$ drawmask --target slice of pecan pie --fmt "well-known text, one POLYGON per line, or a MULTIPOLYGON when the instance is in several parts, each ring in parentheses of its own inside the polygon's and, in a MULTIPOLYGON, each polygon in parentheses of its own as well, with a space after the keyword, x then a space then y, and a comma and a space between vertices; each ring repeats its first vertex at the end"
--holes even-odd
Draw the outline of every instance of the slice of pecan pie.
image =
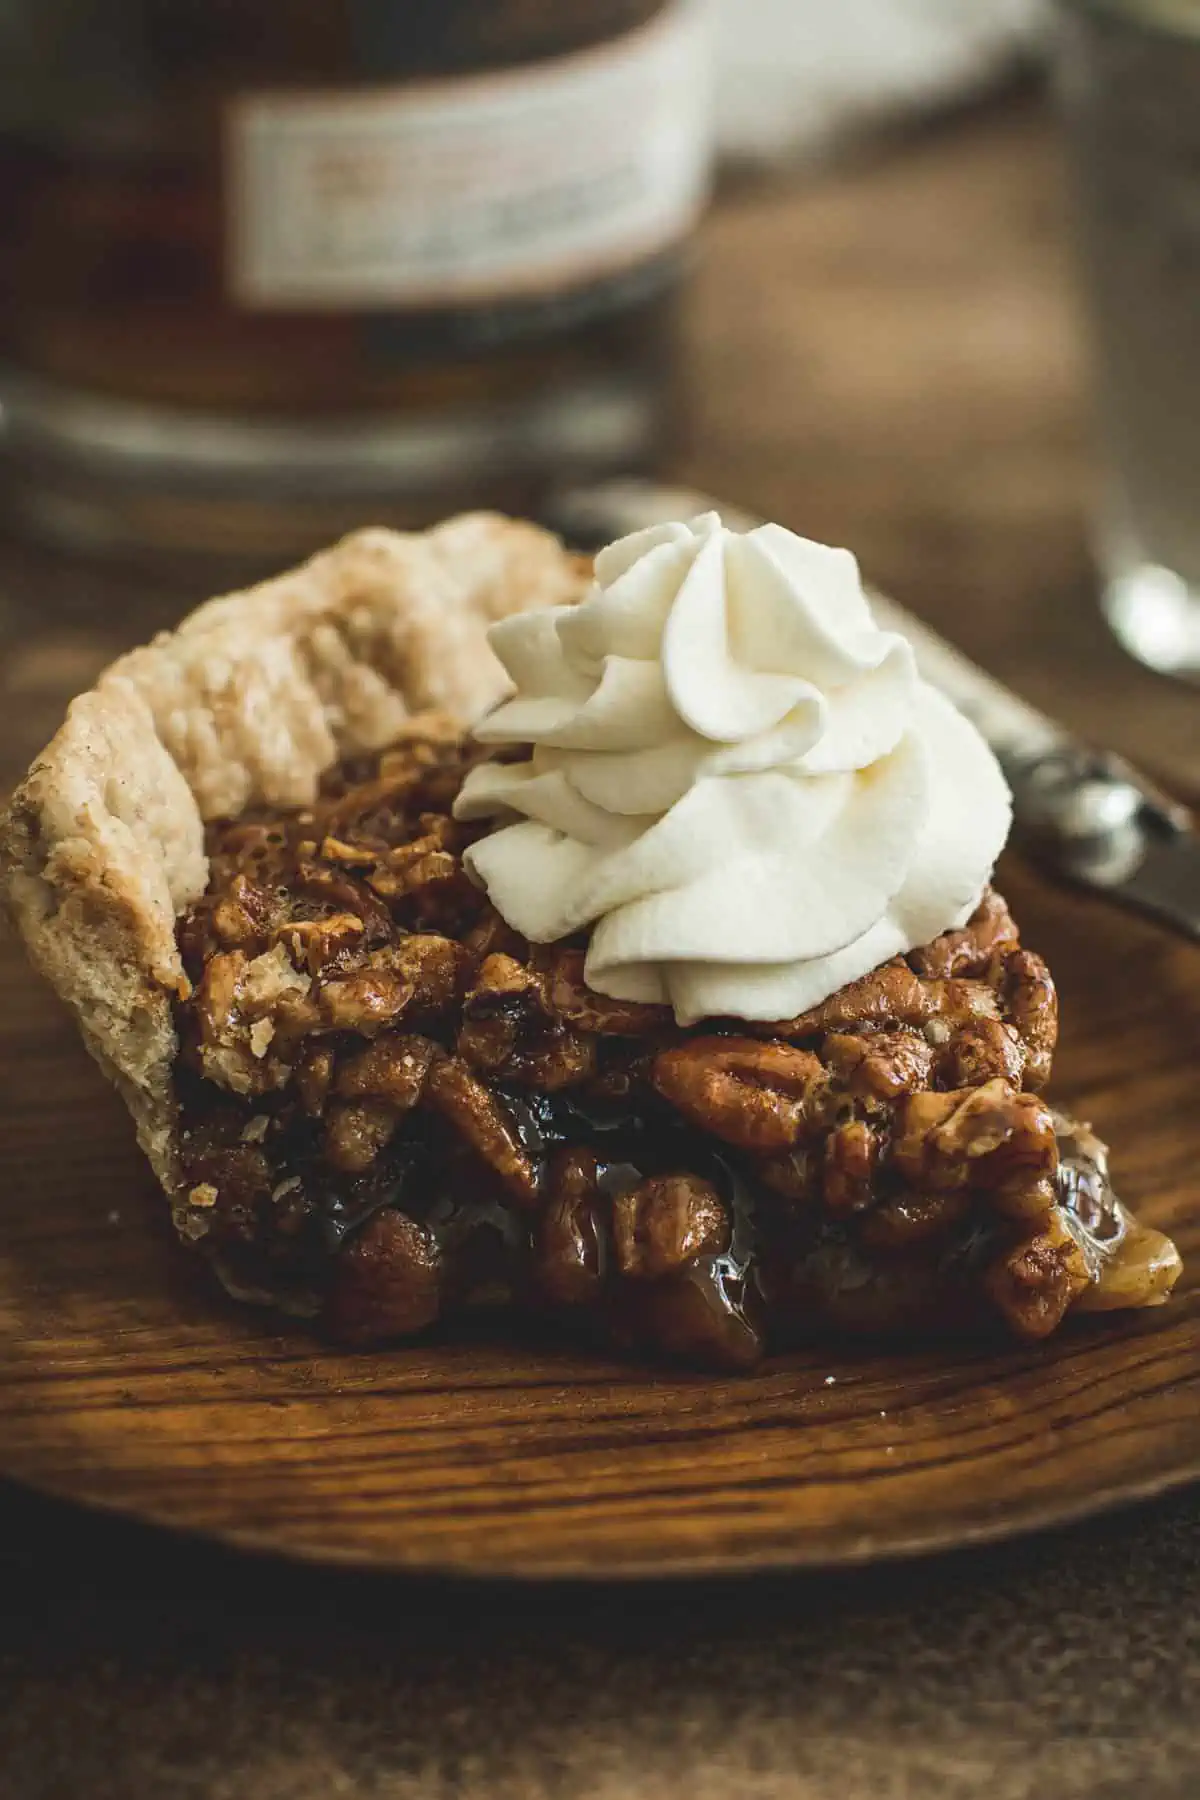
POLYGON ((397 1340, 482 1304, 573 1323, 606 1341, 707 1366, 748 1367, 769 1347, 828 1332, 924 1333, 995 1325, 1026 1339, 1049 1334, 1068 1312, 1150 1304, 1166 1296, 1180 1265, 1170 1241, 1134 1223, 1108 1187, 1104 1147, 1041 1100, 1057 1035, 1054 983, 992 890, 966 925, 865 975, 801 1016, 768 1025, 715 1019, 681 1027, 668 1006, 603 997, 583 983, 583 939, 535 946, 509 927, 464 867, 463 853, 486 827, 454 819, 454 799, 481 751, 458 734, 502 686, 483 632, 506 612, 578 598, 588 571, 532 526, 465 517, 424 536, 363 533, 292 575, 201 609, 177 634, 118 662, 80 702, 15 799, 4 831, 8 899, 37 962, 78 1014, 89 1046, 125 1095, 184 1239, 208 1254, 232 1292, 316 1317, 333 1338, 355 1345, 397 1340))

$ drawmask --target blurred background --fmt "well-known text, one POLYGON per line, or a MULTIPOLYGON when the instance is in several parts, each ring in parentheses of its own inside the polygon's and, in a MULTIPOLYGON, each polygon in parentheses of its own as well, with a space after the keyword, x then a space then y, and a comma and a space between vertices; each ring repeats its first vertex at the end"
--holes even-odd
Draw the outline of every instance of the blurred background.
MULTIPOLYGON (((0 0, 0 498, 7 523, 0 592, 36 594, 38 619, 70 617, 87 642, 52 682, 91 679, 98 616, 110 645, 368 522, 412 526, 473 504, 537 513, 560 483, 631 470, 685 479, 859 553, 867 573, 1049 705, 1071 661, 1099 667, 1077 705, 1110 738, 1147 706, 1100 621, 1147 665, 1195 679, 1200 671, 1200 531, 1191 497, 1200 455, 1200 0, 505 0, 0 0)), ((1166 747, 1196 755, 1190 707, 1166 747)))

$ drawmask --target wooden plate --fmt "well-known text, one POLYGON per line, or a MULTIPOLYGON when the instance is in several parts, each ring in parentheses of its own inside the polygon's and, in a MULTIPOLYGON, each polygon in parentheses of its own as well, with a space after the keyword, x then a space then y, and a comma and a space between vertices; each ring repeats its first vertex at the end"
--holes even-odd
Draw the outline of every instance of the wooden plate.
POLYGON ((1080 1322, 1044 1347, 997 1354, 823 1352, 776 1361, 754 1377, 717 1380, 633 1368, 566 1349, 461 1339, 376 1355, 336 1356, 224 1299, 172 1241, 121 1110, 11 943, 0 954, 3 1206, 0 1210, 0 1470, 53 1493, 235 1542, 308 1558, 470 1574, 614 1576, 842 1563, 958 1545, 1066 1520, 1200 1475, 1200 955, 1163 935, 1007 870, 1004 881, 1030 941, 1049 955, 1063 991, 1065 1026, 1054 1092, 1112 1142, 1119 1190, 1146 1218, 1176 1234, 1189 1267, 1171 1305, 1122 1320, 1080 1322))

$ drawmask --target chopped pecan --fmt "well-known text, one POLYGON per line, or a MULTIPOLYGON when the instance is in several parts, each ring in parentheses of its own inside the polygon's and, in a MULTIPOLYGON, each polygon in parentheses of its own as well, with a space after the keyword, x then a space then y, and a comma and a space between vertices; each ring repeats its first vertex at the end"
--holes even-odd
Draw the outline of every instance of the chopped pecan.
POLYGON ((836 1216, 854 1213, 870 1205, 873 1195, 873 1185, 880 1158, 880 1148, 877 1136, 865 1122, 856 1120, 844 1123, 831 1132, 825 1142, 822 1176, 822 1197, 826 1209, 836 1216))
POLYGON ((672 1011, 668 1006, 621 1000, 598 994, 586 985, 583 974, 585 959, 583 950, 554 950, 547 958, 548 993, 550 1007, 559 1018, 583 1030, 605 1036, 640 1036, 672 1024, 672 1011))
POLYGON ((369 1168, 393 1136, 401 1115, 396 1107, 376 1099, 348 1100, 334 1099, 326 1107, 322 1152, 325 1158, 333 1167, 348 1173, 360 1173, 369 1168))
POLYGON ((539 1171, 522 1145, 516 1126, 498 1098, 455 1056, 433 1063, 425 1083, 424 1098, 452 1125, 502 1181, 517 1203, 524 1207, 535 1207, 540 1201, 539 1171))
POLYGON ((253 1242, 257 1234, 260 1210, 270 1197, 273 1178, 271 1165, 263 1148, 257 1145, 239 1143, 205 1150, 189 1158, 189 1176, 194 1185, 189 1198, 193 1206, 201 1205, 210 1211, 206 1232, 223 1243, 253 1242))
POLYGON ((393 1338, 409 1336, 432 1324, 439 1315, 441 1294, 441 1261, 437 1245, 430 1232, 403 1213, 390 1209, 375 1214, 338 1259, 334 1281, 325 1306, 324 1323, 331 1336, 343 1343, 359 1347, 393 1338))
POLYGON ((194 999, 192 1013, 196 1028, 195 1056, 202 1074, 215 1083, 243 1095, 260 1094, 282 1086, 288 1078, 289 1066, 272 1052, 278 1018, 286 1001, 306 998, 310 981, 293 969, 284 951, 277 947, 251 959, 241 950, 219 952, 209 959, 194 999))
POLYGON ((271 940, 284 946, 295 966, 306 968, 315 977, 356 949, 363 943, 366 927, 356 914, 344 912, 317 919, 292 919, 276 926, 271 940))
POLYGON ((858 1240, 869 1250, 883 1254, 900 1254, 914 1247, 929 1245, 947 1237, 961 1222, 970 1210, 971 1196, 965 1189, 939 1191, 904 1192, 863 1214, 858 1224, 858 1240))
POLYGON ((819 1189, 812 1174, 814 1151, 804 1146, 797 1147, 758 1158, 754 1165, 755 1175, 763 1184, 790 1201, 805 1204, 815 1201, 819 1196, 819 1189))
POLYGON ((318 1001, 322 1023, 329 1029, 353 1031, 369 1038, 392 1026, 408 1007, 414 996, 413 984, 404 975, 385 965, 380 967, 372 957, 367 965, 356 971, 327 980, 320 987, 318 1001))
POLYGON ((884 1103, 928 1086, 933 1063, 933 1050, 924 1037, 906 1029, 853 1035, 831 1033, 824 1040, 821 1050, 822 1058, 840 1083, 846 1086, 852 1096, 867 1103, 884 1103))
POLYGON ((372 868, 389 848, 384 840, 350 843, 344 842, 332 835, 326 835, 319 846, 319 856, 323 861, 332 862, 345 867, 372 868))
POLYGON ((546 1177, 548 1200, 535 1228, 533 1271, 536 1288, 551 1304, 572 1307, 597 1303, 603 1286, 602 1247, 604 1232, 599 1218, 605 1204, 599 1188, 597 1158, 591 1151, 562 1149, 551 1158, 546 1177))
POLYGON ((1017 950, 1002 959, 1001 992, 1008 1017, 1017 1030, 1026 1049, 1025 1086, 1038 1091, 1049 1078, 1058 1033, 1058 1008, 1055 984, 1043 959, 1031 951, 1017 950))
POLYGON ((414 1035, 386 1034, 376 1039, 364 1049, 341 1062, 336 1073, 336 1091, 343 1097, 381 1100, 401 1112, 409 1111, 419 1101, 430 1066, 438 1050, 433 1041, 414 1035))
POLYGON ((422 839, 389 852, 387 858, 377 866, 367 878, 375 892, 389 900, 411 897, 438 884, 465 879, 458 857, 440 847, 432 839, 422 839))
POLYGON ((457 1042, 457 1053, 476 1068, 493 1073, 501 1071, 514 1054, 520 1041, 531 1029, 543 1031, 551 1020, 540 975, 506 954, 494 953, 485 958, 463 1002, 463 1022, 457 1042))
POLYGON ((985 1290, 1012 1330, 1022 1337, 1037 1340, 1056 1329, 1075 1298, 1089 1286, 1090 1278, 1083 1252, 1056 1209, 1039 1232, 997 1258, 984 1275, 985 1290))
POLYGON ((411 985, 413 1008, 423 1013, 439 1013, 457 1004, 466 979, 470 959, 463 946, 451 938, 432 932, 412 932, 401 936, 394 944, 373 953, 368 960, 372 966, 392 971, 411 985))
POLYGON ((311 1116, 317 1116, 321 1113, 332 1086, 335 1062, 333 1049, 327 1044, 310 1041, 303 1046, 295 1068, 295 1084, 305 1111, 311 1116))
POLYGON ((981 1086, 948 1093, 923 1093, 906 1098, 897 1110, 891 1163, 911 1187, 944 1189, 961 1186, 996 1188, 1033 1184, 1052 1176, 1057 1166, 1057 1149, 1052 1114, 1032 1095, 1014 1092, 1007 1082, 997 1078, 981 1086))
POLYGON ((829 1076, 819 1059, 811 1053, 783 1043, 731 1037, 695 1037, 661 1052, 654 1059, 650 1077, 656 1090, 694 1124, 741 1148, 767 1151, 789 1148, 820 1124, 829 1076))
POLYGON ((672 1358, 683 1360, 694 1366, 719 1370, 743 1370, 756 1366, 764 1351, 764 1337, 757 1300, 736 1281, 731 1292, 719 1260, 704 1258, 653 1282, 622 1284, 626 1315, 616 1326, 619 1334, 672 1358))
POLYGON ((359 881, 343 870, 302 857, 297 862, 294 878, 295 891, 310 900, 323 902, 333 911, 348 911, 360 918, 369 942, 383 942, 392 934, 392 921, 386 906, 359 881))
POLYGON ((678 1173, 648 1179, 613 1199, 613 1235, 617 1265, 623 1275, 651 1280, 679 1269, 703 1256, 720 1253, 729 1246, 730 1221, 716 1188, 693 1173, 678 1173))
POLYGON ((569 1030, 554 1016, 546 1001, 544 977, 504 953, 494 953, 485 959, 463 1003, 463 1022, 456 1045, 457 1053, 474 1067, 491 1074, 502 1074, 516 1085, 551 1093, 589 1078, 597 1069, 596 1039, 569 1030))
POLYGON ((931 943, 910 953, 906 961, 923 978, 944 979, 960 975, 982 975, 997 952, 1016 946, 1018 938, 1017 928, 1001 895, 988 889, 975 912, 964 928, 944 933, 931 943))
POLYGON ((561 1028, 532 1047, 518 1051, 511 1059, 505 1071, 505 1078, 517 1087, 552 1093, 588 1080, 596 1073, 598 1062, 598 1040, 593 1036, 582 1036, 561 1028))
POLYGON ((239 948, 254 956, 265 947, 273 913, 277 904, 277 897, 268 889, 238 873, 232 879, 227 890, 216 900, 211 913, 211 929, 218 942, 225 948, 239 948))
POLYGON ((484 903, 478 918, 463 937, 464 946, 473 960, 480 963, 490 955, 498 953, 519 959, 528 954, 529 948, 524 939, 512 929, 490 903, 484 903))
POLYGON ((1015 1087, 1021 1086, 1026 1064, 1026 1050, 1015 1028, 998 1020, 980 1019, 964 1027, 953 1036, 938 1059, 938 1078, 946 1087, 955 1089, 980 1086, 996 1078, 1002 1078, 1015 1087))

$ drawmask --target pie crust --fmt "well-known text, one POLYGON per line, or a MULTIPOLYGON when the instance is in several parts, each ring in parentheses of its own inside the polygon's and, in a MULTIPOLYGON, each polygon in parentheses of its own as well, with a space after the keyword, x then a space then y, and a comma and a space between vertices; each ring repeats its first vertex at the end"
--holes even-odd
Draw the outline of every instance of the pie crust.
POLYGON ((172 1006, 188 989, 175 934, 177 917, 206 891, 205 822, 257 804, 289 808, 311 801, 321 772, 342 757, 381 749, 415 713, 434 708, 469 723, 499 697, 506 680, 485 639, 489 624, 510 612, 576 600, 590 579, 590 564, 536 526, 490 514, 465 514, 421 534, 364 529, 284 575, 201 605, 177 629, 118 659, 72 706, 61 729, 30 770, 0 824, 0 877, 6 902, 34 963, 76 1016, 88 1049, 124 1097, 149 1160, 180 1219, 186 1205, 181 1180, 173 1070, 178 1047, 172 1006))

